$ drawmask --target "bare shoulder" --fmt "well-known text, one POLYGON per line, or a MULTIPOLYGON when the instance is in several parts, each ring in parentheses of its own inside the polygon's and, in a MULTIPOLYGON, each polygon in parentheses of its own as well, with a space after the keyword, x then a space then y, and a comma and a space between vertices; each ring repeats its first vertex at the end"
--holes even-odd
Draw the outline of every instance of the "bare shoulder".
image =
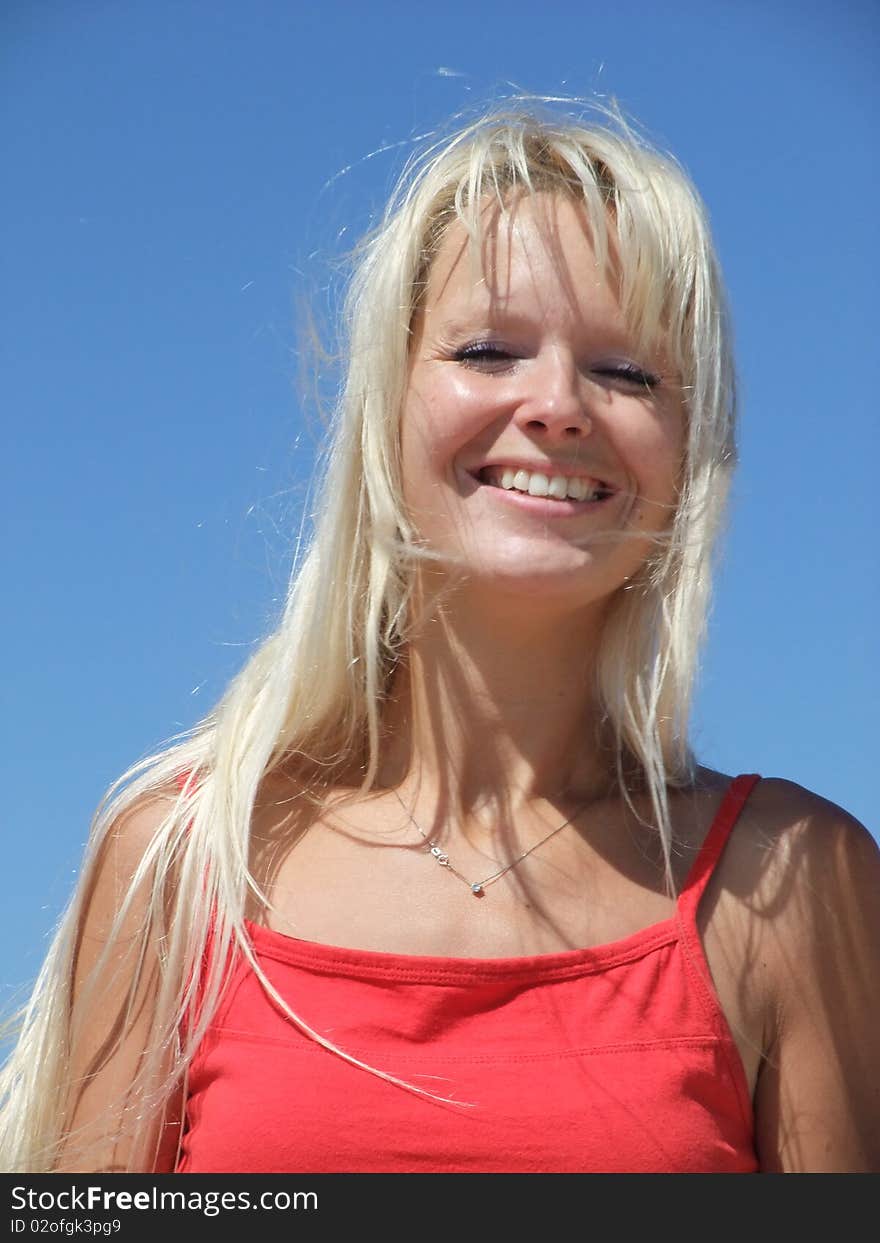
POLYGON ((179 792, 174 785, 164 785, 139 795, 120 811, 110 824, 106 840, 113 848, 128 857, 141 857, 153 841, 158 830, 168 816, 179 796, 179 792))
MULTIPOLYGON (((770 921, 830 911, 836 900, 876 896, 880 875, 880 848, 868 828, 842 807, 798 783, 779 777, 764 777, 752 788, 738 821, 720 870, 724 888, 747 901, 751 909, 770 921)), ((730 776, 702 769, 703 787, 718 806, 731 780, 730 776)))
POLYGON ((880 980, 880 848, 869 830, 844 808, 797 783, 779 778, 766 778, 753 789, 732 842, 732 883, 741 885, 749 914, 750 971, 760 977, 765 1006, 765 1053, 755 1093, 757 1145, 763 1168, 768 1170, 861 1172, 880 1170, 880 1073, 875 1036, 880 980))
POLYGON ((846 809, 803 786, 782 778, 764 778, 754 787, 743 813, 740 848, 754 855, 759 879, 756 895, 767 916, 792 921, 822 921, 862 902, 876 901, 880 882, 880 849, 871 832, 846 809))
POLYGON ((841 842, 851 836, 855 841, 864 838, 871 844, 876 845, 868 829, 844 808, 796 782, 778 777, 763 777, 754 788, 749 802, 768 818, 768 827, 775 827, 779 831, 794 831, 799 834, 818 830, 820 835, 817 840, 821 843, 827 830, 833 832, 841 842))
POLYGON ((112 820, 102 841, 98 844, 90 883, 85 894, 86 923, 103 927, 106 921, 114 917, 122 898, 128 891, 134 878, 148 866, 147 862, 158 832, 174 806, 178 793, 174 786, 165 786, 138 796, 112 820))
POLYGON ((880 960, 880 847, 867 827, 841 806, 792 781, 774 778, 762 780, 753 792, 745 822, 744 849, 753 851, 760 865, 755 907, 767 929, 762 941, 771 961, 777 963, 782 1000, 791 1005, 804 996, 810 985, 791 970, 791 952, 798 950, 803 967, 814 966, 813 979, 839 971, 852 973, 872 958, 880 960))
POLYGON ((752 950, 760 949, 761 972, 752 983, 766 982, 770 1004, 781 1006, 802 998, 805 985, 790 968, 798 955, 829 971, 850 969, 852 952, 880 955, 878 919, 880 915, 880 848, 868 828, 842 807, 794 781, 774 777, 761 779, 751 790, 719 868, 713 888, 717 901, 733 901, 741 916, 740 927, 752 950))
POLYGON ((103 1171, 116 1172, 130 1168, 168 1170, 173 1167, 180 1122, 179 1100, 150 1114, 143 1150, 135 1153, 129 1123, 146 1108, 134 1087, 145 1053, 154 1039, 153 1022, 163 948, 164 918, 157 919, 156 895, 170 900, 174 876, 157 877, 157 855, 152 848, 179 795, 174 786, 154 790, 134 798, 113 818, 84 871, 81 908, 76 933, 69 1028, 70 1066, 66 1135, 57 1166, 57 1172, 103 1171))
POLYGON ((149 922, 149 913, 155 894, 162 893, 170 903, 174 882, 172 874, 157 876, 154 848, 160 831, 177 801, 178 791, 174 786, 158 788, 136 797, 112 819, 85 870, 75 958, 75 988, 77 995, 103 958, 104 948, 111 939, 115 948, 112 964, 118 969, 123 963, 129 946, 138 957, 141 950, 135 951, 149 922))

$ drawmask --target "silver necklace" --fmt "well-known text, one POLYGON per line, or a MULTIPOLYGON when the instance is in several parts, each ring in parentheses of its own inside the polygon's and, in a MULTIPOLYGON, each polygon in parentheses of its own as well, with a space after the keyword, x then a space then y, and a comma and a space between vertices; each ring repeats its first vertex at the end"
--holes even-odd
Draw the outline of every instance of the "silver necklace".
POLYGON ((459 871, 451 863, 448 855, 437 842, 433 841, 420 827, 404 803, 395 789, 395 796, 411 822, 428 846, 430 854, 440 866, 444 867, 468 886, 475 898, 484 896, 486 886, 497 880, 566 827, 590 804, 586 803, 568 819, 504 867, 477 882, 471 882, 459 871))

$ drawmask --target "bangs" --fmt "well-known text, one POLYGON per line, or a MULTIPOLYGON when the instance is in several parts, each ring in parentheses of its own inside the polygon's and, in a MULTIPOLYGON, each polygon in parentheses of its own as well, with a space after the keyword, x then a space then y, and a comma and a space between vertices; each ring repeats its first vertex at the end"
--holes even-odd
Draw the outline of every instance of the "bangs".
POLYGON ((693 362, 688 344, 693 334, 693 310, 699 299, 699 282, 707 263, 704 222, 699 204, 679 167, 670 160, 609 130, 536 126, 534 117, 511 117, 461 135, 424 174, 423 191, 432 195, 425 214, 419 267, 413 289, 417 310, 431 264, 450 227, 459 222, 468 234, 473 261, 479 265, 484 240, 486 207, 491 205, 503 219, 519 196, 546 193, 562 196, 582 207, 598 263, 618 292, 624 315, 639 348, 660 349, 680 373, 687 375, 693 362))

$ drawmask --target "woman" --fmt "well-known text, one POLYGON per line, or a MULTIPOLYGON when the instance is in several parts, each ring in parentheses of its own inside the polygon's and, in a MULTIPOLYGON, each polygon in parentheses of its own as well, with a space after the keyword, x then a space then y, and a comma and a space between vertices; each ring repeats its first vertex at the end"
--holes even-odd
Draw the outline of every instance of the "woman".
POLYGON ((5 1075, 4 1169, 327 1172, 337 1170, 643 1171, 864 1170, 880 1168, 873 1005, 880 992, 877 845, 843 809, 786 780, 720 774, 698 765, 687 739, 688 707, 707 608, 711 558, 734 460, 733 383, 722 291, 702 206, 681 170, 617 123, 591 127, 571 119, 519 112, 484 117, 409 167, 377 232, 363 244, 348 301, 349 370, 329 453, 313 543, 293 577, 284 619, 193 734, 125 775, 98 815, 78 893, 54 944, 5 1075))

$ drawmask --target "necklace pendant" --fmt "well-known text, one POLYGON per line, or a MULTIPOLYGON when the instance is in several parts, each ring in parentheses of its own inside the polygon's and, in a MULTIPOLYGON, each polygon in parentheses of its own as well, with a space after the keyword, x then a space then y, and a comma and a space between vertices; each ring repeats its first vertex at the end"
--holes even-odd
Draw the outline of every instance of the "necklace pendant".
POLYGON ((456 870, 450 862, 448 855, 437 842, 430 839, 417 823, 395 789, 394 792, 400 805, 407 813, 412 824, 424 840, 430 854, 440 866, 447 868, 463 882, 468 885, 473 896, 480 898, 485 896, 484 884, 493 883, 508 872, 572 822, 575 817, 570 818, 548 833, 532 846, 499 870, 493 873, 483 882, 468 882, 465 876, 456 870))

